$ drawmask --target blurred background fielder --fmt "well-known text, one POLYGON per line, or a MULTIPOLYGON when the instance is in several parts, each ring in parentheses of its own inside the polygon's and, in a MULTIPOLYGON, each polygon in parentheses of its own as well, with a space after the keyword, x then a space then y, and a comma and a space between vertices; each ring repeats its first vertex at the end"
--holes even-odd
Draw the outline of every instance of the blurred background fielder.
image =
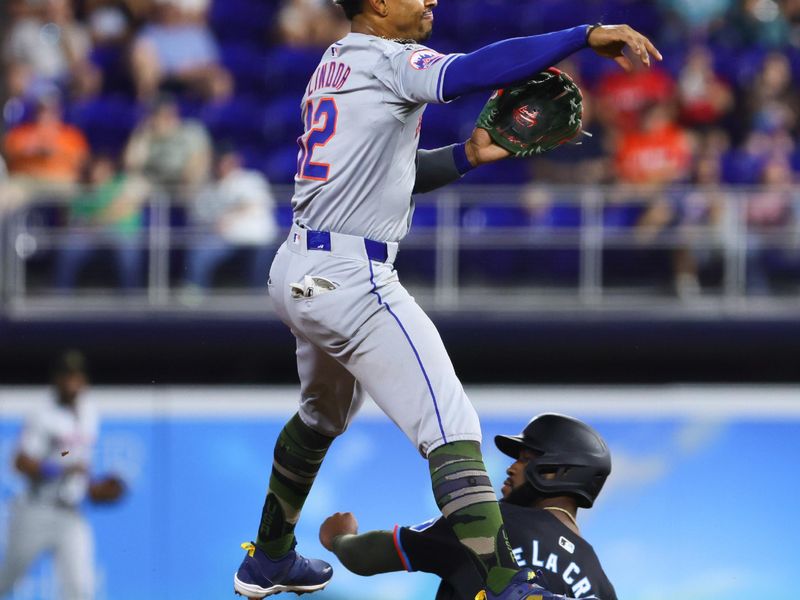
POLYGON ((98 418, 92 407, 84 403, 81 396, 87 384, 86 366, 83 356, 74 350, 59 357, 53 371, 53 396, 46 408, 31 415, 23 429, 14 463, 16 468, 28 481, 28 490, 17 499, 12 510, 7 548, 0 570, 0 597, 4 597, 35 560, 43 553, 53 553, 58 574, 62 600, 91 600, 95 597, 94 562, 94 544, 91 528, 81 512, 81 504, 87 499, 93 502, 114 502, 121 497, 124 487, 119 477, 109 476, 102 479, 93 478, 91 472, 92 451, 98 434, 98 418))

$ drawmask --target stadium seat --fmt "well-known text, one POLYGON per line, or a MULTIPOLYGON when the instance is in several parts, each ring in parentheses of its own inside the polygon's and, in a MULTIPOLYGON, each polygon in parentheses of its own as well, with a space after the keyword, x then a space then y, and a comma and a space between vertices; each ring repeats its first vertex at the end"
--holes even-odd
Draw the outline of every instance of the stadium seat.
POLYGON ((95 152, 101 152, 117 155, 122 151, 132 131, 144 114, 144 109, 126 96, 118 95, 103 96, 69 105, 65 111, 65 120, 73 124, 84 132, 95 152))
POLYGON ((226 0, 212 2, 209 18, 210 25, 218 38, 223 41, 232 40, 238 41, 243 39, 260 40, 265 39, 280 7, 280 3, 274 1, 254 0, 226 0))
POLYGON ((265 53, 258 45, 251 40, 244 38, 243 41, 229 41, 221 44, 221 62, 230 72, 234 78, 237 94, 262 94, 266 93, 264 74, 265 70, 265 53))
POLYGON ((322 56, 322 50, 315 48, 295 48, 276 46, 268 51, 263 59, 264 65, 261 71, 263 88, 272 94, 294 94, 298 99, 302 98, 305 89, 322 56))
POLYGON ((224 104, 218 105, 213 104, 205 106, 199 115, 206 125, 213 138, 218 141, 225 140, 232 142, 237 146, 255 145, 261 143, 262 139, 261 133, 258 125, 261 115, 259 103, 251 96, 241 95, 233 98, 224 104))
POLYGON ((297 170, 298 150, 297 146, 290 146, 286 145, 269 152, 261 163, 261 169, 271 183, 292 183, 297 170))

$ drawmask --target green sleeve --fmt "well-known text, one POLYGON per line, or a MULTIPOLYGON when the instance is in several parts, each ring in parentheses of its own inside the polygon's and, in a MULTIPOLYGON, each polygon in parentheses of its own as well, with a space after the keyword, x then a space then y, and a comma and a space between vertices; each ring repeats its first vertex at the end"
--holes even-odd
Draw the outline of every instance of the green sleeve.
POLYGON ((392 532, 388 531, 371 531, 366 533, 357 535, 342 535, 334 538, 333 544, 334 552, 342 564, 353 573, 364 576, 368 576, 382 573, 406 570, 396 549, 392 532))

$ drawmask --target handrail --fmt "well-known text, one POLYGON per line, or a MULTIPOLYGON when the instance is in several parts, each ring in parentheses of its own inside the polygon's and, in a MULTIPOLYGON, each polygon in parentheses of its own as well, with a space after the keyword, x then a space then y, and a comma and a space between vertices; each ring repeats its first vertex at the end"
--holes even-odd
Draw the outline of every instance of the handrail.
MULTIPOLYGON (((672 186, 665 188, 625 186, 558 186, 533 184, 526 186, 453 186, 415 198, 417 222, 402 243, 397 268, 419 300, 429 308, 447 311, 598 309, 635 306, 665 307, 679 311, 699 308, 722 313, 734 306, 766 311, 793 304, 800 282, 800 186, 769 188, 754 186, 672 186), (626 281, 626 262, 636 262, 634 256, 661 252, 664 263, 714 254, 711 280, 698 295, 675 294, 667 281, 672 274, 660 271, 661 281, 642 282, 638 273, 626 281), (659 227, 644 227, 643 216, 657 202, 673 215, 659 227), (754 288, 753 277, 774 278, 768 269, 781 271, 776 289, 754 288), (768 222, 759 226, 756 207, 767 199, 773 203, 765 209, 768 222), (404 265, 404 251, 414 258, 404 265), (776 202, 784 211, 776 219, 776 202)), ((55 256, 76 239, 92 239, 96 250, 116 249, 120 241, 102 227, 84 223, 64 224, 72 196, 41 197, 13 210, 0 212, 0 315, 23 315, 57 306, 59 313, 78 314, 107 304, 110 309, 134 312, 212 310, 223 312, 264 311, 263 290, 250 289, 234 279, 189 302, 183 296, 182 272, 188 255, 208 239, 208 227, 195 223, 176 224, 176 215, 185 220, 189 193, 161 190, 150 194, 143 206, 146 224, 125 239, 145 257, 143 286, 127 294, 108 296, 115 282, 102 280, 59 294, 48 278, 55 256)), ((276 214, 283 236, 290 220, 291 187, 276 185, 272 190, 277 203, 276 214)))

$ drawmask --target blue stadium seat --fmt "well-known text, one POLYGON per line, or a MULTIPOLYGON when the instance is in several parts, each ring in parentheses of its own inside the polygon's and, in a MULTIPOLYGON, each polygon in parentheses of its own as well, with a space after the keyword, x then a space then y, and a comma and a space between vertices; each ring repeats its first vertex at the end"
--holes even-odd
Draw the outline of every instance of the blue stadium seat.
POLYGON ((225 140, 232 142, 237 146, 243 146, 259 144, 262 140, 259 125, 261 114, 259 103, 251 96, 236 96, 224 104, 212 104, 205 106, 199 116, 207 126, 213 138, 217 141, 225 140))
POLYGON ((469 136, 469 131, 464 136, 462 128, 463 123, 455 109, 449 105, 440 105, 434 104, 427 107, 423 117, 420 139, 420 147, 433 148, 448 145, 462 141, 469 136))
POLYGON ((277 222, 280 227, 288 229, 292 225, 293 219, 293 214, 291 206, 289 202, 283 202, 279 201, 275 211, 275 217, 277 222))
POLYGON ((104 45, 96 45, 91 51, 90 61, 102 71, 103 81, 103 94, 109 94, 119 93, 133 96, 134 92, 133 80, 129 68, 129 53, 126 46, 119 44, 108 44, 104 45))
POLYGON ((286 145, 296 147, 296 139, 303 133, 304 129, 301 117, 301 98, 295 94, 286 94, 272 99, 258 110, 258 118, 252 123, 252 127, 259 133, 264 143, 271 146, 286 145))
POLYGON ((412 225, 412 231, 427 228, 432 228, 437 226, 438 222, 438 207, 434 204, 417 204, 414 211, 412 225))
POLYGON ((144 110, 128 97, 117 95, 113 96, 102 96, 89 100, 75 103, 67 107, 65 114, 65 119, 82 130, 87 137, 92 147, 96 151, 117 155, 124 147, 132 131, 144 114, 144 110))
POLYGON ((209 22, 217 37, 224 41, 248 39, 257 40, 265 39, 270 30, 280 6, 277 1, 251 0, 224 0, 213 2, 209 15, 209 22))
POLYGON ((304 48, 274 47, 264 57, 264 65, 261 71, 263 88, 271 93, 290 94, 295 94, 299 101, 302 97, 308 83, 322 56, 322 50, 314 48, 310 49, 304 48))
POLYGON ((477 184, 500 184, 505 185, 526 183, 530 179, 526 160, 513 160, 509 159, 480 167, 471 171, 464 176, 461 181, 464 183, 477 184))
POLYGON ((721 44, 709 46, 714 55, 714 69, 722 77, 733 84, 740 87, 746 87, 760 74, 766 52, 764 49, 756 47, 752 48, 734 48, 721 44))
POLYGON ((556 229, 576 229, 580 227, 582 223, 582 210, 580 205, 572 203, 561 203, 555 202, 548 207, 539 215, 535 219, 534 224, 542 227, 556 229))
POLYGON ((721 171, 722 179, 725 183, 736 184, 757 184, 765 161, 765 157, 759 157, 751 155, 742 150, 733 149, 726 152, 723 156, 721 162, 721 171))
POLYGON ((264 52, 252 41, 245 38, 244 41, 230 41, 222 44, 220 54, 221 62, 231 73, 234 79, 237 93, 242 94, 265 93, 265 82, 264 77, 266 61, 264 52))
POLYGON ((609 204, 603 207, 603 226, 607 229, 627 229, 634 226, 645 211, 647 207, 647 203, 644 201, 640 202, 627 202, 623 204, 609 204))
POLYGON ((526 228, 530 226, 531 222, 530 214, 523 207, 515 205, 488 204, 468 207, 462 210, 461 219, 461 226, 467 230, 476 230, 496 228, 526 228))
POLYGON ((297 146, 283 146, 272 151, 267 154, 261 164, 261 169, 271 183, 292 183, 297 170, 297 162, 298 150, 297 146))

